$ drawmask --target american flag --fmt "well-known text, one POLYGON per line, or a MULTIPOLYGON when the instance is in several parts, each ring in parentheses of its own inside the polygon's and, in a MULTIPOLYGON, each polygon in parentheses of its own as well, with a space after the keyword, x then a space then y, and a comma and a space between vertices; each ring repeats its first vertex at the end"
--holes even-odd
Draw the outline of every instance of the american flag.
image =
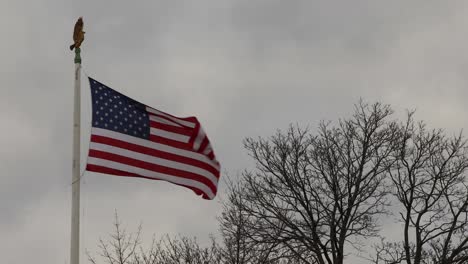
POLYGON ((201 127, 196 117, 179 118, 147 106, 124 95, 89 77, 92 97, 92 119, 91 140, 86 170, 120 176, 138 177, 157 180, 162 180, 192 189, 197 195, 201 195, 205 199, 212 199, 216 196, 218 182, 220 175, 220 165, 215 156, 208 138, 201 127))

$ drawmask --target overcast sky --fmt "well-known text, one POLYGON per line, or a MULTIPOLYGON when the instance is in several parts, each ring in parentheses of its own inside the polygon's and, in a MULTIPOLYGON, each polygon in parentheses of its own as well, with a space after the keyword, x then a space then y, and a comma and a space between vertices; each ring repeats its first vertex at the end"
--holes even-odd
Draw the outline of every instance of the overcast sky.
MULTIPOLYGON (((399 116, 407 109, 417 109, 417 118, 425 120, 430 127, 445 128, 450 135, 468 127, 468 106, 465 102, 468 95, 468 1, 282 1, 278 0, 144 1, 122 1, 0 0, 0 86, 0 241, 1 263, 18 264, 37 262, 55 264, 69 263, 73 89, 73 53, 67 49, 72 42, 73 26, 78 16, 84 16, 86 38, 82 47, 83 69, 89 75, 115 89, 146 104, 178 116, 197 115, 210 139, 225 174, 234 175, 254 165, 242 146, 244 137, 268 136, 292 123, 315 128, 320 120, 333 120, 348 116, 359 98, 391 104, 399 116)), ((210 233, 216 234, 218 228, 216 218, 220 211, 219 199, 223 194, 224 182, 216 200, 210 202, 197 197, 189 190, 162 182, 86 173, 82 185, 82 247, 95 252, 97 240, 112 231, 113 211, 117 210, 124 224, 131 230, 142 221, 146 240, 153 234, 180 234, 198 236, 200 241, 207 241, 210 233)), ((89 86, 83 73, 82 98, 82 167, 85 162, 90 125, 89 86)), ((388 232, 396 227, 387 220, 382 228, 388 232)), ((81 263, 87 263, 83 254, 81 263)))

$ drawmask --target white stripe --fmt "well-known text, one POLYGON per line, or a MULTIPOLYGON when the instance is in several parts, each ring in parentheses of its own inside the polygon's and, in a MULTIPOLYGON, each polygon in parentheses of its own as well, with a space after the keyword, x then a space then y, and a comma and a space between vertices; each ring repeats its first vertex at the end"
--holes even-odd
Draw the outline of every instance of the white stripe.
POLYGON ((157 150, 197 160, 207 164, 208 165, 219 171, 220 169, 219 165, 215 162, 211 160, 206 156, 200 153, 195 152, 182 149, 154 142, 144 139, 120 133, 113 131, 100 128, 92 127, 91 134, 94 135, 107 137, 112 138, 133 144, 154 149, 157 150))
POLYGON ((204 169, 184 163, 174 161, 160 158, 125 149, 105 144, 90 142, 90 149, 101 151, 118 155, 130 158, 144 161, 150 163, 180 170, 197 174, 206 178, 212 182, 217 187, 218 178, 210 172, 204 169))
POLYGON ((208 155, 212 150, 212 149, 210 144, 209 143, 203 152, 203 154, 208 155))
POLYGON ((185 135, 180 134, 167 131, 151 127, 150 130, 150 134, 154 135, 159 136, 173 140, 185 143, 188 143, 190 139, 190 137, 185 135))
POLYGON ((194 180, 178 177, 177 176, 160 173, 144 169, 128 165, 107 160, 92 157, 88 157, 88 164, 100 166, 127 172, 140 175, 146 177, 162 180, 178 184, 180 184, 196 188, 200 190, 206 194, 210 199, 213 199, 215 195, 209 187, 202 183, 194 180))
POLYGON ((195 128, 196 124, 195 123, 184 120, 174 117, 162 112, 155 109, 151 108, 147 106, 146 109, 146 111, 151 113, 166 117, 167 118, 179 124, 181 124, 188 127, 195 128))
POLYGON ((160 117, 150 114, 149 117, 151 121, 153 121, 165 124, 174 126, 179 127, 184 127, 176 123, 160 117))
POLYGON ((194 141, 194 146, 193 148, 197 151, 199 150, 200 146, 203 141, 204 137, 205 139, 205 134, 203 130, 200 125, 200 127, 197 135, 197 136, 194 141))

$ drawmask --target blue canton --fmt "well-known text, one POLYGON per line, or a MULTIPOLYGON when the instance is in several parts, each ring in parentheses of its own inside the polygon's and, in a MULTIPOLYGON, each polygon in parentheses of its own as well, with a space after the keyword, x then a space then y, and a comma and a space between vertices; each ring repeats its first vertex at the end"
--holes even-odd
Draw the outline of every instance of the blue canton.
POLYGON ((150 127, 149 117, 144 105, 124 95, 91 78, 89 78, 91 90, 92 106, 93 115, 92 116, 92 126, 95 127, 110 130, 121 133, 145 139, 149 139, 150 127))

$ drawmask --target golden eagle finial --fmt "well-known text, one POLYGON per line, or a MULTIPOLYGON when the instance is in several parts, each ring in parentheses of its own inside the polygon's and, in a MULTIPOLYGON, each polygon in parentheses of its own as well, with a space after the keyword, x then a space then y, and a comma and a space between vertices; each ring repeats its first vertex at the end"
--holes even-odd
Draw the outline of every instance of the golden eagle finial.
POLYGON ((79 17, 79 18, 75 24, 74 28, 73 37, 74 45, 73 43, 70 47, 70 50, 72 50, 75 48, 79 48, 81 44, 84 40, 84 36, 85 32, 83 30, 83 21, 82 17, 79 17))

